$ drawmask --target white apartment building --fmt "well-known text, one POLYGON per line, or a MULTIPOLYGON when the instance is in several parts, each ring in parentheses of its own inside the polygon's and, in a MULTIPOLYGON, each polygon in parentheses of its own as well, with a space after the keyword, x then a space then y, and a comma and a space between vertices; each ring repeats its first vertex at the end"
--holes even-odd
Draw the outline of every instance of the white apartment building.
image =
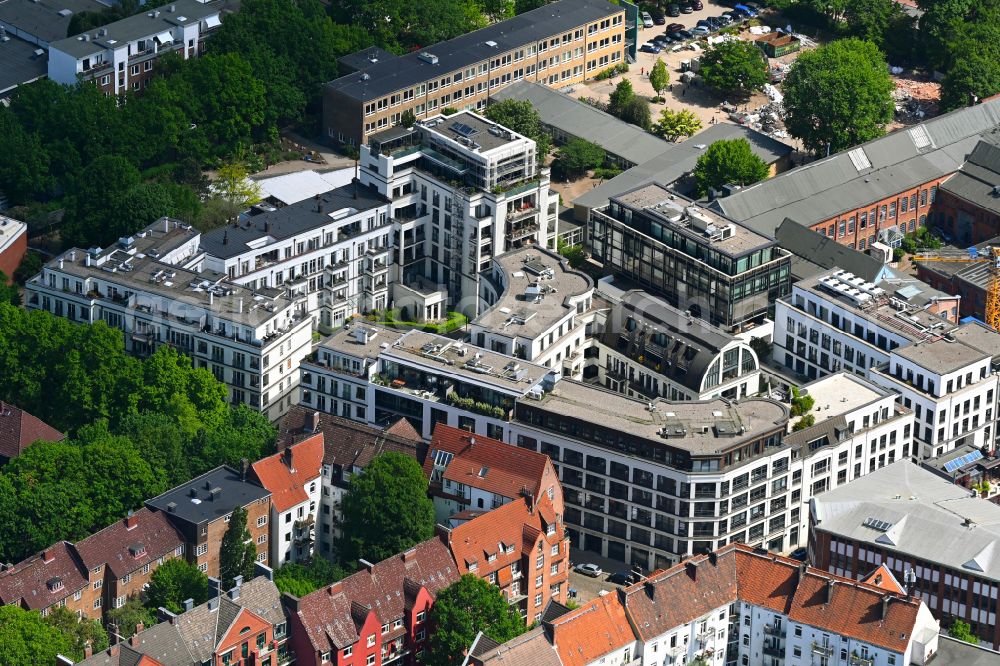
POLYGON ((966 444, 978 448, 994 446, 998 376, 993 370, 993 353, 982 349, 982 342, 992 342, 993 351, 1000 351, 1000 335, 976 323, 968 323, 946 336, 891 351, 888 363, 870 367, 869 374, 871 381, 898 393, 903 406, 914 411, 915 423, 914 436, 921 448, 920 453, 923 458, 938 457, 966 444), (975 327, 978 348, 960 341, 958 332, 967 327, 975 327))
POLYGON ((582 379, 584 366, 584 348, 588 342, 586 324, 593 320, 593 283, 589 276, 569 268, 567 262, 555 253, 536 247, 523 247, 493 258, 491 266, 480 283, 480 315, 469 324, 470 338, 477 346, 545 366, 560 372, 563 376, 582 379))
POLYGON ((515 402, 530 393, 539 395, 558 379, 558 373, 548 368, 486 350, 449 338, 416 330, 402 332, 356 324, 338 332, 317 348, 314 359, 303 366, 301 404, 305 407, 367 423, 380 425, 394 422, 401 417, 406 417, 424 439, 430 439, 435 425, 439 422, 506 441, 505 433, 515 402))
POLYGON ((813 426, 795 431, 786 406, 766 398, 749 398, 734 402, 721 399, 700 402, 638 401, 586 384, 563 379, 537 399, 530 397, 517 401, 507 441, 545 453, 556 463, 563 484, 568 528, 573 546, 650 570, 667 567, 685 557, 738 541, 780 552, 806 544, 809 498, 912 454, 913 413, 895 404, 895 394, 857 377, 841 373, 806 386, 805 390, 816 397, 813 426))
POLYGON ((588 379, 609 389, 639 399, 662 397, 671 400, 707 400, 718 398, 737 399, 756 394, 760 391, 760 365, 756 354, 746 341, 670 305, 662 299, 642 290, 621 290, 608 278, 603 278, 597 286, 597 294, 612 307, 597 311, 592 329, 593 341, 585 353, 588 357, 585 375, 588 379))
POLYGON ((302 299, 288 290, 263 287, 250 288, 231 282, 226 274, 205 268, 199 248, 200 234, 188 225, 164 217, 134 237, 121 239, 115 246, 104 249, 69 249, 54 259, 26 284, 26 308, 41 309, 81 324, 102 321, 123 331, 127 351, 140 357, 150 354, 160 345, 169 344, 191 357, 194 366, 207 369, 228 386, 232 404, 245 403, 276 420, 293 402, 299 380, 298 363, 310 352, 312 327, 302 299))
POLYGON ((932 339, 956 328, 958 298, 941 293, 915 280, 885 280, 877 286, 838 268, 793 284, 791 296, 776 300, 773 359, 798 373, 811 379, 842 370, 866 376, 869 367, 886 363, 892 350, 919 341, 932 339))
POLYGON ((307 562, 313 556, 317 539, 316 529, 321 495, 321 477, 324 454, 324 433, 318 433, 289 446, 277 453, 252 463, 253 475, 261 485, 271 492, 270 514, 269 518, 270 556, 269 561, 274 568, 286 564, 307 562))
POLYGON ((52 81, 73 86, 80 80, 94 81, 105 93, 117 95, 142 89, 149 82, 159 58, 169 53, 175 53, 184 60, 201 54, 204 40, 221 25, 225 2, 200 0, 174 0, 168 4, 130 16, 100 28, 52 42, 49 46, 48 65, 48 76, 52 81))
POLYGON ((418 321, 443 317, 445 306, 473 315, 477 314, 480 273, 489 268, 492 257, 526 245, 554 246, 554 233, 550 235, 548 222, 556 216, 557 197, 550 197, 548 169, 539 168, 534 141, 491 122, 468 110, 448 116, 437 116, 408 127, 398 126, 371 136, 367 145, 361 146, 360 177, 363 184, 371 186, 392 202, 391 218, 396 221, 398 260, 392 275, 392 302, 418 321))

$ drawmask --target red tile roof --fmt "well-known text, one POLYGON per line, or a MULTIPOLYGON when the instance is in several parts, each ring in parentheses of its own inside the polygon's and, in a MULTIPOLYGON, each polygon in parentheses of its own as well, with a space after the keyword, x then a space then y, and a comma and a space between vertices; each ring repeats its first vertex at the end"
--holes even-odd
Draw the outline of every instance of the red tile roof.
POLYGON ((86 570, 91 570, 97 566, 106 564, 116 578, 120 578, 159 558, 170 554, 184 544, 184 539, 164 513, 142 508, 127 518, 119 521, 76 543, 75 548, 86 570))
POLYGON ((401 617, 421 588, 426 588, 432 596, 458 579, 460 575, 447 548, 440 539, 436 538, 417 544, 414 548, 366 568, 338 582, 303 597, 299 600, 297 613, 315 650, 323 652, 339 649, 358 641, 358 619, 351 607, 366 607, 375 612, 382 624, 401 617))
POLYGON ((19 604, 30 610, 39 610, 50 606, 88 585, 88 570, 84 568, 75 554, 70 543, 64 541, 51 546, 41 553, 17 564, 12 568, 0 574, 0 603, 5 605, 19 604))
POLYGON ((252 467, 254 475, 263 486, 272 493, 272 502, 276 510, 281 514, 299 504, 310 500, 306 488, 310 481, 318 480, 321 475, 324 452, 324 433, 320 432, 290 446, 278 453, 253 463, 252 467))
MULTIPOLYGON (((538 510, 530 511, 526 498, 520 498, 478 517, 458 525, 451 530, 449 543, 460 573, 474 573, 481 578, 491 572, 506 568, 515 561, 520 561, 525 552, 533 548, 538 534, 545 532, 546 526, 538 510), (506 552, 506 546, 514 547, 510 553, 506 552), (469 568, 474 562, 477 566, 472 572, 469 568), (490 556, 495 556, 493 562, 489 561, 490 556)), ((538 505, 551 503, 544 495, 538 505)))
POLYGON ((34 416, 8 403, 0 402, 0 458, 14 458, 32 443, 39 440, 50 441, 60 441, 64 439, 65 435, 34 416))
POLYGON ((518 498, 523 490, 531 491, 537 498, 541 493, 542 479, 550 458, 543 454, 439 423, 434 429, 429 452, 424 464, 425 473, 429 478, 433 467, 434 451, 446 451, 455 455, 444 471, 444 478, 510 498, 518 498))
POLYGON ((279 429, 278 446, 279 450, 314 434, 309 428, 315 415, 319 414, 319 429, 324 435, 324 449, 323 463, 348 468, 353 466, 365 468, 375 456, 388 451, 395 451, 409 455, 421 462, 426 451, 426 445, 418 435, 413 436, 396 434, 408 430, 397 424, 385 430, 325 413, 319 413, 302 406, 294 406, 282 419, 279 429))
POLYGON ((862 582, 898 594, 906 595, 906 589, 900 584, 893 574, 884 564, 880 564, 873 572, 866 577, 862 579, 862 582))
POLYGON ((610 593, 599 597, 553 621, 551 627, 553 645, 562 661, 563 666, 584 666, 616 650, 623 648, 636 640, 626 616, 624 608, 616 593, 610 593))

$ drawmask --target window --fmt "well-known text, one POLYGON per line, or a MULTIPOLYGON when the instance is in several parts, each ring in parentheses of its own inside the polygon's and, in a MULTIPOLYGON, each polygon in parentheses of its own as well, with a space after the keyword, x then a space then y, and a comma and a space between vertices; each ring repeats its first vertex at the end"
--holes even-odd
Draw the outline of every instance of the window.
POLYGON ((421 623, 425 621, 426 617, 426 611, 420 611, 416 616, 416 621, 417 623, 421 623))
POLYGON ((536 607, 541 606, 542 602, 542 595, 543 594, 539 593, 535 595, 534 604, 536 607))
POLYGON ((267 519, 266 516, 259 516, 257 520, 257 527, 263 527, 266 523, 267 519))
POLYGON ((207 549, 208 547, 207 543, 205 544, 201 544, 197 546, 196 553, 197 556, 201 556, 207 553, 207 549))
POLYGON ((343 656, 346 657, 352 656, 353 652, 353 646, 347 646, 343 651, 343 656))
POLYGON ((373 655, 369 655, 366 661, 366 666, 372 666, 375 664, 376 656, 375 654, 371 654, 373 655))
POLYGON ((329 663, 330 661, 330 652, 325 652, 321 653, 321 663, 329 663))
POLYGON ((373 647, 375 644, 375 638, 376 640, 375 634, 370 634, 367 638, 367 647, 373 647))

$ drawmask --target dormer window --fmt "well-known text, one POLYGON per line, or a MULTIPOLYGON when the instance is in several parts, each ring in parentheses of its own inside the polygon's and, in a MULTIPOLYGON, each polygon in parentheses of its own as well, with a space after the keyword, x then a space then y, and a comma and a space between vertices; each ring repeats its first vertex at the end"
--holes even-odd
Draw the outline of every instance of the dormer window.
POLYGON ((137 558, 141 557, 146 554, 146 550, 144 544, 139 543, 129 546, 129 553, 133 558, 137 558))
POLYGON ((64 584, 61 578, 57 577, 52 577, 54 578, 49 579, 46 584, 50 592, 55 592, 64 589, 64 584))

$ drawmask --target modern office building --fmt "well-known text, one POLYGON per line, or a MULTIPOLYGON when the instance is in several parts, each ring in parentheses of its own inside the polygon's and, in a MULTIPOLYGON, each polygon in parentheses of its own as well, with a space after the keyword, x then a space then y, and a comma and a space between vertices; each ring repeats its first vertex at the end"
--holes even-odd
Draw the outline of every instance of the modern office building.
POLYGON ((781 249, 776 241, 682 197, 657 184, 650 184, 611 198, 610 205, 591 210, 587 235, 592 257, 612 271, 663 297, 669 304, 728 331, 744 331, 763 323, 772 310, 774 301, 789 293, 789 253, 781 249))
POLYGON ((419 120, 431 117, 448 108, 482 110, 493 93, 515 81, 530 80, 558 88, 581 82, 614 65, 625 62, 625 9, 604 0, 559 0, 479 30, 396 57, 380 49, 368 48, 348 57, 350 73, 326 84, 324 91, 323 118, 324 131, 330 140, 355 145, 366 144, 373 133, 399 125, 403 114, 409 111, 419 120))
POLYGON ((813 379, 842 369, 865 377, 870 367, 887 363, 892 350, 921 341, 929 341, 957 328, 958 298, 940 292, 916 280, 885 279, 877 285, 844 270, 836 269, 795 283, 789 296, 778 299, 775 307, 773 359, 799 374, 813 379))
POLYGON ((969 622, 974 634, 994 648, 1000 647, 1000 629, 996 620, 998 590, 1000 586, 1000 564, 995 555, 1000 547, 1000 508, 995 503, 976 497, 967 489, 907 461, 901 461, 818 497, 811 502, 809 558, 816 567, 852 578, 866 576, 879 566, 886 566, 900 582, 911 578, 915 596, 923 600, 943 625, 949 626, 955 618, 969 622))
POLYGON ((102 27, 54 41, 49 46, 48 75, 51 80, 71 86, 81 80, 95 82, 108 95, 139 91, 150 83, 159 59, 174 52, 184 60, 200 55, 205 49, 204 42, 219 25, 228 6, 225 1, 175 0, 168 4, 133 15, 102 27))
POLYGON ((232 281, 228 274, 207 268, 198 232, 180 221, 163 218, 133 237, 124 238, 109 248, 69 249, 54 259, 25 284, 27 308, 43 310, 77 323, 103 322, 123 332, 127 352, 143 357, 168 344, 191 357, 195 367, 206 368, 227 386, 232 404, 244 403, 276 420, 292 403, 299 377, 298 364, 311 350, 312 325, 304 297, 283 286, 243 286, 232 281))

